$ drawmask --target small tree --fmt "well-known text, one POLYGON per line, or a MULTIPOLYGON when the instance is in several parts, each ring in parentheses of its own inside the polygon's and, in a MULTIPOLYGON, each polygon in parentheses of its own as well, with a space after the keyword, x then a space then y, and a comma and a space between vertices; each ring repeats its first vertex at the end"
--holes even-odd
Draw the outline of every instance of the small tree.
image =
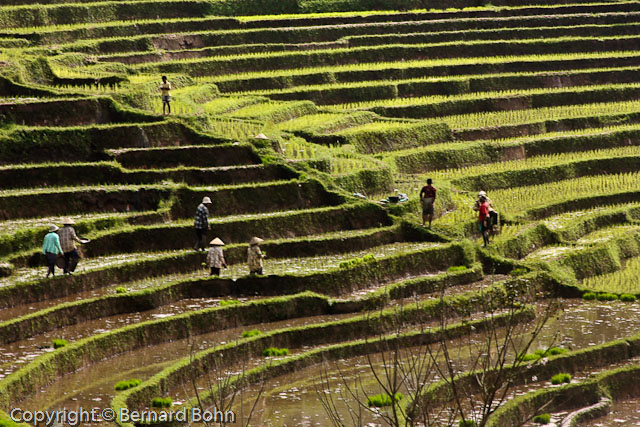
MULTIPOLYGON (((191 368, 189 376, 193 392, 195 396, 195 405, 202 411, 214 409, 224 414, 236 407, 237 397, 239 401, 239 413, 233 425, 249 426, 257 405, 264 390, 265 381, 263 376, 258 383, 259 389, 248 411, 245 404, 244 397, 245 390, 248 383, 246 372, 248 357, 247 353, 243 352, 242 356, 233 360, 240 361, 240 373, 235 373, 230 370, 231 366, 225 362, 222 354, 215 354, 208 358, 206 364, 196 358, 195 345, 190 344, 190 364, 191 368), (198 385, 199 378, 205 378, 207 394, 206 399, 202 397, 201 389, 198 385), (203 375, 198 374, 204 371, 203 375)), ((217 426, 230 424, 222 420, 202 423, 207 426, 217 426)), ((186 389, 184 394, 189 395, 186 389)))
POLYGON ((450 306, 445 296, 445 288, 441 288, 439 322, 435 327, 428 329, 426 319, 417 325, 421 333, 430 330, 439 338, 434 342, 413 346, 402 340, 400 331, 406 328, 399 311, 395 317, 395 333, 392 337, 380 336, 377 354, 382 363, 378 366, 371 355, 366 356, 367 371, 375 387, 388 397, 390 402, 388 409, 371 408, 367 404, 367 396, 363 375, 358 373, 352 381, 336 364, 338 376, 331 376, 325 361, 320 383, 315 389, 333 427, 364 426, 363 418, 368 414, 393 427, 420 426, 453 426, 459 424, 485 426, 489 418, 507 399, 518 379, 526 362, 523 357, 529 350, 555 309, 555 303, 547 303, 538 313, 532 326, 534 314, 526 305, 537 301, 536 289, 529 289, 527 280, 522 278, 506 282, 504 288, 493 287, 476 297, 474 303, 485 316, 476 329, 471 325, 465 342, 460 341, 456 352, 448 323, 464 309, 450 306), (340 410, 337 399, 354 402, 340 410), (405 402, 400 401, 398 393, 406 394, 405 402), (346 411, 350 416, 346 419, 343 415, 346 411))

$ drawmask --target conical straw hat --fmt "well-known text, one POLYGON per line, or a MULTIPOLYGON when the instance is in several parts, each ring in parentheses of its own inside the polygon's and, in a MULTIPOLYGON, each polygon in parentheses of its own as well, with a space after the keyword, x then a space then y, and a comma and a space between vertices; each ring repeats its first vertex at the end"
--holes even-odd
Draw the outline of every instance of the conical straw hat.
POLYGON ((75 224, 75 221, 73 219, 69 218, 63 218, 61 221, 62 224, 65 225, 71 225, 75 224))
POLYGON ((254 237, 249 241, 250 245, 255 245, 260 243, 264 241, 264 240, 258 237, 254 237))
POLYGON ((217 237, 211 241, 210 244, 211 245, 224 246, 224 242, 219 238, 217 237))

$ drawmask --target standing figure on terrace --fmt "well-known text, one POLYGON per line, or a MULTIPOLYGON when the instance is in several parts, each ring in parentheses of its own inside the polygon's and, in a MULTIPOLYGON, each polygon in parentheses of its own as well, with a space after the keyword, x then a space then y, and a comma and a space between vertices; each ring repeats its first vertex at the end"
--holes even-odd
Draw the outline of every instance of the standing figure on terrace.
POLYGON ((58 255, 62 255, 64 253, 61 247, 60 242, 59 236, 56 232, 60 229, 55 225, 51 225, 49 229, 49 233, 45 236, 42 249, 42 253, 46 256, 48 266, 47 279, 50 275, 55 276, 55 268, 58 255))
POLYGON ((431 228, 431 225, 434 214, 434 204, 436 197, 436 188, 432 184, 432 180, 430 177, 427 181, 427 185, 423 186, 420 193, 420 198, 422 209, 422 223, 423 227, 428 219, 429 224, 429 228, 431 228))
POLYGON ((222 246, 224 246, 224 242, 219 238, 217 237, 210 242, 211 246, 207 255, 207 264, 210 269, 210 276, 219 276, 222 268, 228 268, 223 253, 222 246))
POLYGON ((194 248, 196 251, 200 250, 206 250, 202 242, 203 237, 206 237, 207 230, 210 230, 211 228, 208 221, 209 213, 208 206, 212 204, 211 200, 208 196, 204 196, 202 202, 198 206, 195 214, 194 225, 196 237, 196 242, 194 248))
POLYGON ((247 261, 249 269, 251 275, 263 275, 263 261, 264 255, 261 251, 259 244, 265 240, 257 237, 253 237, 250 241, 248 251, 248 256, 247 261))
POLYGON ((73 219, 65 218, 62 221, 63 226, 58 232, 61 248, 64 253, 64 264, 63 273, 71 275, 75 270, 80 258, 77 248, 76 243, 84 243, 81 239, 77 237, 75 230, 72 226, 76 223, 73 219))
POLYGON ((171 114, 171 108, 170 104, 171 100, 171 94, 170 92, 172 88, 171 83, 168 81, 166 76, 162 76, 162 83, 159 88, 161 92, 163 109, 163 115, 171 114))

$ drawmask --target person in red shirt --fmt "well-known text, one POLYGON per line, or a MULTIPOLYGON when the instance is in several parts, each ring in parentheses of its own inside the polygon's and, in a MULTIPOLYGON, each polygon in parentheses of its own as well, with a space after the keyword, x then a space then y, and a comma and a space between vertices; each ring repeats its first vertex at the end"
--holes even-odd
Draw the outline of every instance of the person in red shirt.
POLYGON ((486 196, 483 195, 479 197, 480 205, 478 210, 479 214, 479 228, 482 234, 485 248, 489 243, 490 218, 489 217, 489 204, 486 196))
POLYGON ((436 196, 436 188, 432 184, 432 180, 430 177, 427 181, 427 185, 422 188, 420 193, 420 197, 422 208, 422 224, 424 227, 427 219, 429 222, 429 228, 431 228, 431 223, 433 218, 434 212, 434 203, 436 196))

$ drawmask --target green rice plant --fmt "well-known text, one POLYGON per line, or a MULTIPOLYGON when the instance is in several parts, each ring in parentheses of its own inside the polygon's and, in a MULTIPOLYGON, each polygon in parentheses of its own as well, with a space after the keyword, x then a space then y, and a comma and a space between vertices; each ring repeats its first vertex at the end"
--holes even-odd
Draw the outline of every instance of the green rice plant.
MULTIPOLYGON (((583 161, 599 159, 606 159, 629 156, 640 156, 640 146, 626 146, 607 149, 571 152, 562 153, 529 157, 524 159, 486 164, 431 172, 430 175, 436 180, 441 179, 454 180, 464 178, 468 180, 475 176, 484 175, 491 175, 506 172, 534 169, 538 169, 583 161)), ((594 135, 611 132, 612 129, 605 129, 599 128, 591 130, 594 135)), ((513 140, 498 140, 497 143, 516 141, 522 142, 529 139, 523 138, 518 138, 513 140)), ((555 136, 561 136, 562 134, 557 133, 553 134, 544 134, 539 136, 539 138, 551 138, 555 136)), ((638 125, 632 125, 623 129, 627 130, 636 129, 638 125)))
POLYGON ((615 116, 640 112, 640 102, 636 100, 618 102, 607 102, 588 104, 564 105, 549 107, 487 112, 445 116, 424 120, 428 122, 443 122, 447 124, 453 129, 461 130, 524 124, 586 117, 615 116))
POLYGON ((640 293, 640 283, 637 281, 640 276, 640 257, 635 257, 626 261, 623 269, 610 273, 598 276, 587 278, 583 281, 582 286, 587 289, 606 293, 627 294, 635 295, 640 293))
POLYGON ((219 304, 222 308, 223 307, 240 304, 241 302, 237 300, 231 299, 229 300, 221 300, 219 304))
POLYGON ((550 356, 562 354, 566 352, 566 349, 561 348, 557 347, 552 347, 546 350, 537 350, 533 353, 528 353, 521 356, 520 359, 524 361, 533 361, 550 356))
POLYGON ((614 301, 619 299, 618 295, 611 293, 599 293, 596 295, 596 299, 599 301, 614 301))
POLYGON ((540 88, 516 90, 505 90, 489 92, 472 92, 449 96, 439 95, 425 96, 413 98, 398 98, 340 104, 331 106, 330 111, 337 112, 347 110, 354 110, 371 109, 375 107, 395 108, 400 107, 415 107, 446 102, 451 103, 458 101, 485 99, 499 99, 517 96, 564 94, 573 93, 577 96, 584 92, 593 91, 603 91, 633 89, 640 87, 640 83, 631 83, 627 84, 593 85, 584 86, 557 88, 540 88))
POLYGON ((635 302, 637 298, 636 297, 635 295, 629 294, 623 294, 621 295, 620 296, 620 301, 625 302, 635 302))
POLYGON ((585 292, 582 296, 583 299, 586 300, 595 300, 597 296, 596 293, 592 292, 585 292))
POLYGON ((138 379, 131 379, 133 380, 129 380, 119 381, 119 382, 115 384, 114 389, 118 391, 121 391, 129 389, 137 386, 142 383, 142 380, 138 379))
POLYGON ((534 416, 533 421, 534 423, 539 424, 547 424, 549 423, 551 418, 550 415, 551 414, 546 413, 544 414, 542 414, 534 416))
POLYGON ((64 339, 53 339, 52 341, 52 345, 54 349, 56 349, 64 347, 68 345, 68 341, 64 339))
POLYGON ((396 401, 396 403, 402 400, 405 397, 399 392, 394 394, 393 398, 392 400, 392 396, 386 393, 383 393, 367 397, 367 405, 370 407, 376 407, 380 408, 383 407, 392 406, 396 401))
POLYGON ((555 374, 551 379, 551 384, 556 385, 566 383, 570 383, 572 378, 571 374, 565 373, 555 374))
POLYGON ((120 286, 115 289, 115 290, 117 294, 122 294, 127 293, 127 289, 123 287, 120 286))
POLYGON ((262 334, 262 332, 258 330, 254 329, 252 330, 247 330, 243 331, 241 335, 243 338, 247 338, 255 336, 262 334))
POLYGON ((156 397, 152 399, 151 406, 155 408, 159 408, 170 407, 173 405, 173 400, 169 397, 164 398, 158 397, 156 397))
POLYGON ((457 272, 464 271, 468 269, 468 267, 462 265, 460 266, 453 266, 449 267, 447 271, 450 272, 457 272))
POLYGON ((271 347, 264 350, 263 349, 262 355, 266 357, 274 357, 285 356, 289 355, 289 350, 286 348, 279 348, 271 347))

